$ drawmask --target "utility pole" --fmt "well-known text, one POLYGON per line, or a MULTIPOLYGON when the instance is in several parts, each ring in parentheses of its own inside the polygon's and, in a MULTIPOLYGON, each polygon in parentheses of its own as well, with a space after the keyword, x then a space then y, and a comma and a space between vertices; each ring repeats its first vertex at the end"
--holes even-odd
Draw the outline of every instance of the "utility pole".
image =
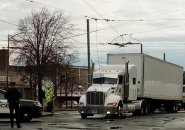
MULTIPOLYGON (((96 63, 92 62, 92 67, 91 74, 92 76, 93 74, 94 68, 95 64, 96 63)), ((93 78, 91 75, 91 85, 92 84, 93 78)))
POLYGON ((89 23, 89 19, 87 19, 87 48, 88 62, 88 85, 89 87, 91 82, 91 78, 90 75, 91 77, 90 73, 91 75, 90 68, 90 36, 89 23))
POLYGON ((164 52, 163 56, 163 60, 166 61, 166 54, 164 52))
POLYGON ((8 34, 8 46, 7 50, 8 48, 7 61, 7 74, 6 79, 7 83, 6 90, 8 89, 9 83, 9 79, 8 81, 9 77, 8 79, 9 75, 9 48, 10 36, 8 34))
POLYGON ((143 52, 143 46, 140 42, 141 50, 141 55, 143 52))

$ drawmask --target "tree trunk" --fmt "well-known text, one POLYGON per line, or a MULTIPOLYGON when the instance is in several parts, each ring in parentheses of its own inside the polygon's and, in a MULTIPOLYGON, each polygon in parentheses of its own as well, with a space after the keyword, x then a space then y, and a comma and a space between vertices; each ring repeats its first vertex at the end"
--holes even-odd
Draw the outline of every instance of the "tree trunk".
POLYGON ((39 102, 43 105, 43 96, 42 83, 42 75, 40 74, 38 74, 38 98, 39 102))

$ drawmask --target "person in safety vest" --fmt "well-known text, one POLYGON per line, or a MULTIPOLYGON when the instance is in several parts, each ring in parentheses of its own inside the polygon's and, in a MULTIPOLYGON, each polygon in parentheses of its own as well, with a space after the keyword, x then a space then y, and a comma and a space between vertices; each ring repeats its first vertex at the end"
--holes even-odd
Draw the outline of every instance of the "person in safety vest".
POLYGON ((53 101, 54 93, 52 88, 51 87, 47 87, 45 91, 45 97, 47 104, 47 106, 45 110, 47 112, 52 112, 53 106, 53 101))

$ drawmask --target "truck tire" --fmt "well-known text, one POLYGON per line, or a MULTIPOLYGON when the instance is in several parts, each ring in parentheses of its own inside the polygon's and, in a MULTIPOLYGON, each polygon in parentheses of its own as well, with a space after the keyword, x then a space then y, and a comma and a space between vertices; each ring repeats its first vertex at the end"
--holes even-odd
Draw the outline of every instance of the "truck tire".
POLYGON ((175 114, 178 110, 178 105, 177 101, 174 101, 174 112, 175 114))
POLYGON ((144 106, 144 115, 148 115, 149 113, 149 102, 145 101, 144 106))
POLYGON ((138 116, 143 116, 145 112, 145 108, 144 103, 142 100, 141 107, 140 109, 136 109, 133 113, 133 115, 138 116))
POLYGON ((139 114, 140 116, 141 114, 141 116, 145 114, 145 107, 144 102, 142 102, 141 107, 139 114))
POLYGON ((176 111, 176 102, 174 101, 171 103, 173 104, 172 109, 172 113, 175 113, 176 111))
POLYGON ((32 119, 32 115, 28 112, 22 112, 21 115, 21 121, 24 122, 30 122, 32 119))
POLYGON ((82 113, 81 112, 81 117, 82 119, 86 119, 87 117, 87 115, 82 113))
POLYGON ((167 103, 166 101, 165 107, 167 112, 174 113, 176 113, 178 109, 178 106, 176 101, 168 101, 167 103))
POLYGON ((179 103, 180 102, 176 101, 176 112, 180 111, 179 110, 179 103))
POLYGON ((117 116, 118 118, 122 118, 123 116, 123 106, 122 102, 119 102, 119 103, 117 107, 117 116))

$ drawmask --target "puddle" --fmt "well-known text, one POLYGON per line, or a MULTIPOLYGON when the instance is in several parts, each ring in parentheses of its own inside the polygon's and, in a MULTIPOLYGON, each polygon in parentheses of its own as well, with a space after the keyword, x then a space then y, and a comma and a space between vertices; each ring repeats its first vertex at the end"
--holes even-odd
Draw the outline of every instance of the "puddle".
POLYGON ((104 120, 107 122, 116 121, 112 119, 108 120, 104 120))
POLYGON ((93 126, 95 124, 91 123, 87 123, 89 124, 84 124, 88 126, 93 126))
POLYGON ((58 125, 55 123, 49 123, 51 124, 47 124, 50 126, 58 125))
POLYGON ((162 130, 159 128, 154 128, 151 130, 162 130))
POLYGON ((117 126, 113 127, 109 127, 108 129, 121 129, 123 127, 117 126))
POLYGON ((63 126, 59 127, 56 128, 60 128, 70 129, 79 130, 88 130, 88 128, 83 127, 85 128, 79 127, 68 127, 63 126))

